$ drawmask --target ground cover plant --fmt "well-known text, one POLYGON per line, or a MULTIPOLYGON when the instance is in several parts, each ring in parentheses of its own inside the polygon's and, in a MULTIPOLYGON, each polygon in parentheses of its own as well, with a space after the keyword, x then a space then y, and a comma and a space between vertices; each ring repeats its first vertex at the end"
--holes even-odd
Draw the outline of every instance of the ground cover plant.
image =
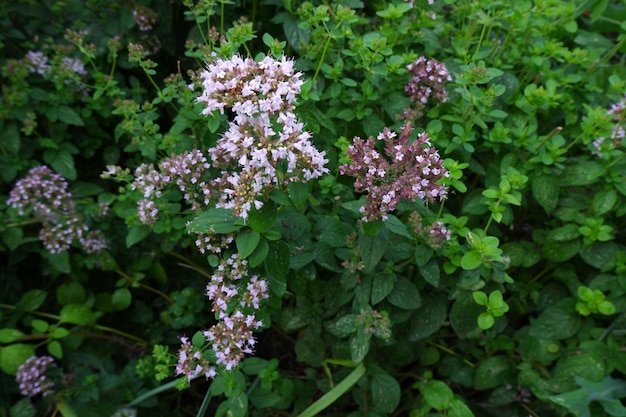
POLYGON ((447 416, 626 416, 626 238, 624 234, 626 82, 626 2, 614 0, 458 1, 453 0, 309 1, 291 0, 21 1, 2 3, 0 36, 2 99, 0 113, 0 417, 65 416, 447 416))

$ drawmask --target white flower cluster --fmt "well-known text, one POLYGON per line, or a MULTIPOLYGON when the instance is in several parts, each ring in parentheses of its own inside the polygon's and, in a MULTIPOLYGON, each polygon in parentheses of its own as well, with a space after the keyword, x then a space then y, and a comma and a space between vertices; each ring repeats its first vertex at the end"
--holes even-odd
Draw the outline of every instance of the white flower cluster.
POLYGON ((293 61, 284 57, 280 60, 268 57, 259 62, 236 55, 228 60, 217 59, 201 74, 203 91, 198 100, 206 105, 201 114, 208 115, 218 110, 222 113, 227 109, 231 109, 235 118, 229 122, 229 126, 214 148, 208 149, 214 166, 223 170, 221 177, 215 180, 215 194, 218 199, 217 207, 232 208, 237 215, 246 218, 251 207, 261 208, 262 203, 258 198, 274 187, 283 187, 289 182, 306 182, 327 172, 325 153, 318 151, 310 141, 311 136, 294 112, 294 104, 302 86, 301 73, 294 71, 293 61))

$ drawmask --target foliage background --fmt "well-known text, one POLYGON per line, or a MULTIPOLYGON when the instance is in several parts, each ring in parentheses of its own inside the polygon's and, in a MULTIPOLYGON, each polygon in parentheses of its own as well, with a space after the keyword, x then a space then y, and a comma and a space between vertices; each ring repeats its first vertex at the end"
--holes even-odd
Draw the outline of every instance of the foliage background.
POLYGON ((15 417, 41 415, 109 416, 128 406, 138 415, 222 415, 479 416, 626 415, 620 399, 626 396, 625 314, 626 260, 623 223, 626 182, 623 134, 626 69, 624 65, 626 5, 623 1, 415 1, 207 1, 66 1, 2 2, 0 39, 3 95, 0 110, 0 277, 2 289, 0 304, 0 415, 15 417), (197 91, 189 88, 212 55, 227 58, 236 52, 260 59, 260 54, 293 56, 306 81, 296 111, 312 133, 315 146, 326 151, 330 174, 305 186, 291 185, 266 198, 266 210, 245 224, 229 218, 222 233, 240 240, 229 249, 247 256, 255 271, 269 279, 272 294, 260 310, 264 323, 255 352, 233 372, 222 372, 213 380, 176 381, 173 374, 181 335, 193 336, 217 321, 203 292, 218 258, 199 254, 186 225, 197 217, 175 190, 168 194, 157 222, 149 226, 140 223, 136 205, 141 196, 130 188, 134 168, 196 148, 207 151, 224 132, 229 114, 201 117, 197 91), (443 204, 403 201, 386 222, 359 223, 363 195, 354 191, 352 178, 338 173, 354 137, 376 136, 386 126, 398 132, 405 122, 396 118, 413 105, 404 89, 410 78, 406 66, 421 56, 445 63, 453 79, 444 85, 450 99, 435 107, 431 102, 413 122, 417 132, 427 132, 450 172, 448 199, 443 204), (51 254, 37 236, 46 218, 8 206, 9 193, 31 168, 45 164, 65 178, 73 198, 73 209, 92 230, 102 230, 109 249, 87 254, 78 243, 66 252, 51 254), (34 354, 55 356, 60 375, 51 375, 63 389, 48 398, 22 398, 14 378, 19 365, 34 354), (24 58, 29 51, 43 51, 51 68, 44 76, 33 72, 24 58), (440 247, 422 231, 439 220, 452 234, 440 247), (100 177, 108 164, 130 169, 114 181, 100 177), (64 58, 77 59, 84 68, 68 66, 64 58), (153 22, 147 30, 132 12, 153 22), (242 236, 259 234, 254 244, 242 236))

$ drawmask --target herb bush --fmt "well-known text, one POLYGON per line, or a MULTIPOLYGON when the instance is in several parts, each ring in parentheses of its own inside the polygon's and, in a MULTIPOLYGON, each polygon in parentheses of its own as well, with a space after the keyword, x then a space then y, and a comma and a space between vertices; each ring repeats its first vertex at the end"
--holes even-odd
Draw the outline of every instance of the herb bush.
POLYGON ((2 6, 2 102, 0 122, 1 297, 0 304, 0 416, 344 416, 626 416, 626 297, 624 122, 626 118, 626 3, 606 0, 566 1, 328 1, 270 0, 230 1, 21 1, 2 6))

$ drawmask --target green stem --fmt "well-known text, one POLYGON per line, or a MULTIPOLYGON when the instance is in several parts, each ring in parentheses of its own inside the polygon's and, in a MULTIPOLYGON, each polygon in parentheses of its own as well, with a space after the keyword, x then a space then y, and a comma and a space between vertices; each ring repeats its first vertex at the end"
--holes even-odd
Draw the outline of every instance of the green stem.
MULTIPOLYGON (((126 333, 117 329, 105 326, 95 324, 91 326, 94 329, 115 334, 125 338, 136 342, 141 345, 150 346, 151 344, 150 342, 140 338, 131 334, 126 333)), ((28 313, 36 316, 41 317, 47 318, 56 321, 60 321, 60 316, 36 311, 26 311, 23 313, 28 313)), ((3 308, 11 310, 18 310, 16 306, 12 305, 4 304, 0 304, 0 308, 3 308)))
POLYGON ((137 281, 132 277, 120 270, 115 271, 120 275, 126 279, 132 284, 136 284, 143 288, 156 294, 163 298, 171 304, 175 303, 173 299, 164 293, 152 287, 141 282, 137 281))
POLYGON ((210 385, 205 395, 197 414, 196 413, 196 417, 202 417, 205 415, 207 410, 210 403, 210 399, 212 398, 211 389, 212 385, 210 385))
POLYGON ((621 48, 626 42, 626 37, 619 42, 606 54, 600 60, 596 60, 589 68, 585 73, 587 76, 594 72, 597 67, 604 64, 614 56, 621 48))
MULTIPOLYGON (((561 132, 564 129, 560 126, 558 126, 552 130, 537 146, 535 149, 535 152, 539 151, 548 140, 549 140, 557 134, 561 132)), ((569 149, 569 148, 570 147, 566 148, 569 149)))
POLYGON ((298 417, 314 417, 331 405, 340 397, 356 384, 365 373, 366 369, 362 362, 348 375, 348 376, 309 407, 301 413, 298 417))
POLYGON ((153 389, 141 395, 126 405, 130 407, 137 405, 149 398, 160 393, 175 387, 179 380, 176 379, 153 389))
POLYGON ((327 39, 319 62, 318 63, 315 73, 312 79, 312 84, 314 84, 323 63, 325 59, 325 56, 327 52, 329 45, 330 45, 331 37, 330 33, 328 33, 327 39))
POLYGON ((626 153, 624 153, 621 155, 609 164, 607 167, 608 168, 612 167, 615 164, 619 161, 626 156, 626 153))
MULTIPOLYGON (((444 346, 437 343, 431 341, 427 341, 427 343, 449 354, 456 356, 458 356, 458 354, 452 350, 444 346)), ((469 366, 473 368, 475 368, 476 365, 464 358, 462 358, 463 362, 469 366)))

